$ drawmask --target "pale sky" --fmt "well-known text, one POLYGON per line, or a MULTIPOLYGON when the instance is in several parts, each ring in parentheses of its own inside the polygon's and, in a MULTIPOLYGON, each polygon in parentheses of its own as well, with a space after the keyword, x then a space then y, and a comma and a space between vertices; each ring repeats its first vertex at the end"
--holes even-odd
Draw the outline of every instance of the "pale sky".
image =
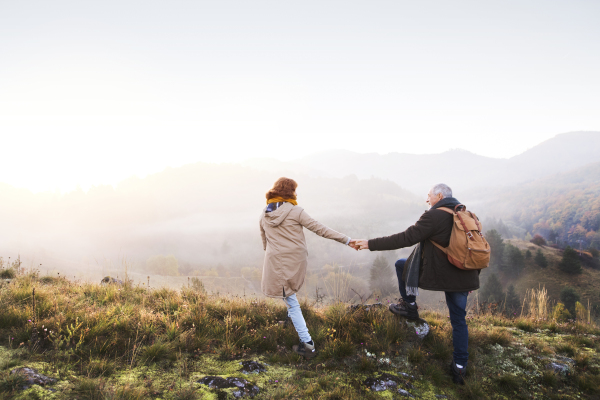
POLYGON ((113 183, 135 174, 139 176, 192 162, 236 162, 255 157, 272 157, 287 160, 325 149, 345 149, 360 152, 438 153, 457 147, 490 157, 511 157, 561 132, 600 129, 600 1, 360 1, 96 1, 0 1, 0 181, 33 190, 69 190, 78 185, 113 183))

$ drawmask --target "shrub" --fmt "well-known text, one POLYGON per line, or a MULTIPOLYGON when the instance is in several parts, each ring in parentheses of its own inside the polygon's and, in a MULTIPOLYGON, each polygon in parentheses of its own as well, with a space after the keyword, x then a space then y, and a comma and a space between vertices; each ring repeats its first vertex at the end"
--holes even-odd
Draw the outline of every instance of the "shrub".
POLYGON ((537 234, 531 239, 531 241, 530 242, 538 246, 545 246, 547 243, 545 239, 541 235, 537 234))
POLYGON ((564 322, 570 319, 571 319, 571 315, 567 309, 565 307, 563 303, 557 303, 553 311, 553 317, 556 321, 560 322, 564 322))
POLYGON ((575 289, 570 287, 566 287, 561 290, 560 297, 561 301, 564 305, 571 315, 575 315, 575 307, 576 303, 580 300, 580 296, 575 290, 575 289))
POLYGON ((6 268, 8 269, 1 269, 0 272, 0 278, 3 279, 13 279, 16 277, 16 273, 15 269, 11 268, 6 268))
POLYGON ((589 321, 588 320, 588 312, 584 306, 578 301, 575 304, 575 315, 577 320, 581 322, 589 321))
POLYGON ((170 347, 166 343, 157 342, 147 347, 142 353, 141 358, 143 362, 150 363, 156 363, 161 361, 164 359, 168 359, 172 361, 175 359, 174 353, 170 347))
POLYGON ((559 265, 559 269, 564 272, 571 274, 580 274, 582 271, 581 263, 579 257, 579 256, 575 250, 568 245, 564 250, 562 259, 559 265))
POLYGON ((191 280, 192 286, 191 284, 191 289, 195 291, 195 292, 204 293, 202 294, 206 293, 206 289, 205 288, 202 280, 196 277, 192 277, 191 280))

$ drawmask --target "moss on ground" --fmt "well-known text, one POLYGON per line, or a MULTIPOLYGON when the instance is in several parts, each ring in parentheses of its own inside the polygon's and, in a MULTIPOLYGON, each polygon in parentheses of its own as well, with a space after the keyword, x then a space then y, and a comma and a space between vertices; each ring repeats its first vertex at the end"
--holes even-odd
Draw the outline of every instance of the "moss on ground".
POLYGON ((240 377, 261 388, 255 399, 404 399, 396 390, 375 392, 365 386, 364 380, 387 373, 398 379, 399 387, 422 399, 437 399, 441 395, 451 399, 598 399, 600 384, 599 330, 595 325, 528 319, 511 320, 499 315, 470 315, 470 374, 464 387, 452 384, 448 367, 451 357, 451 328, 445 316, 429 311, 422 314, 432 328, 429 336, 422 342, 416 341, 406 326, 384 308, 351 310, 344 304, 319 308, 303 303, 307 321, 317 345, 319 356, 311 360, 304 360, 289 349, 298 339, 293 327, 278 324, 287 315, 283 303, 267 299, 213 296, 186 288, 179 291, 164 289, 151 291, 126 285, 122 287, 75 283, 60 279, 49 280, 25 274, 0 288, 0 303, 4 309, 0 316, 0 398, 12 399, 232 399, 234 389, 211 389, 197 382, 205 376, 240 377), (58 380, 55 385, 19 390, 17 378, 9 371, 26 365, 58 380), (266 365, 267 372, 246 375, 240 372, 241 360, 254 360, 266 365), (547 367, 552 362, 567 365, 568 373, 554 372, 547 367), (36 287, 36 307, 34 312, 32 292, 36 287))

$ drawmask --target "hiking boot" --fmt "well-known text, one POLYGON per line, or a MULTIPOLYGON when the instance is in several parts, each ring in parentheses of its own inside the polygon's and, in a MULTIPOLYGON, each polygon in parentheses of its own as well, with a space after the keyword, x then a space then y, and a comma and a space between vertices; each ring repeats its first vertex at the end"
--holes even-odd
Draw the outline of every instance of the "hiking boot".
POLYGON ((315 345, 314 347, 314 343, 311 339, 311 342, 302 342, 298 345, 296 345, 292 346, 293 351, 307 359, 314 357, 316 354, 315 345))
POLYGON ((418 311, 418 307, 416 303, 412 305, 402 299, 400 299, 399 303, 395 304, 390 304, 389 309, 392 313, 405 317, 409 319, 419 319, 418 311))
POLYGON ((453 382, 456 384, 464 385, 465 383, 464 379, 466 375, 466 367, 460 368, 458 367, 454 361, 452 361, 450 365, 450 367, 452 374, 453 378, 453 382))

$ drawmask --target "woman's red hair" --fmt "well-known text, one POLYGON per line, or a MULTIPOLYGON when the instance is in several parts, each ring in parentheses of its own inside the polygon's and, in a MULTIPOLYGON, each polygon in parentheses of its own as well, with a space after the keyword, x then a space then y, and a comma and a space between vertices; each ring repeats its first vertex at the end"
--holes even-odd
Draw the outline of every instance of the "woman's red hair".
POLYGON ((291 199, 296 200, 295 191, 298 185, 294 180, 289 178, 281 177, 274 184, 272 188, 267 191, 266 195, 266 199, 269 200, 276 197, 281 197, 284 199, 291 199))

